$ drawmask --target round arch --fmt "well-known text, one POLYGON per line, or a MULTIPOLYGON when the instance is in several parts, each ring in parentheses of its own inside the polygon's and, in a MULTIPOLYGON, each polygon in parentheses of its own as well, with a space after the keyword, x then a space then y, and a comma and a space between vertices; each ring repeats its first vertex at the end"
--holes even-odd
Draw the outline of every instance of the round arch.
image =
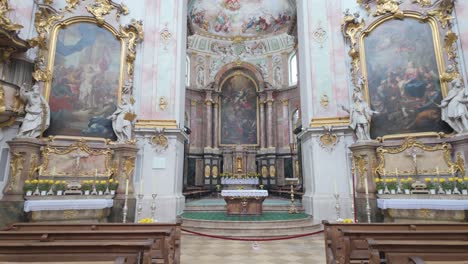
POLYGON ((246 62, 231 62, 221 67, 221 68, 216 75, 214 79, 214 84, 215 90, 219 91, 221 83, 228 74, 237 70, 246 70, 252 74, 252 77, 257 83, 259 91, 263 90, 264 86, 264 80, 262 75, 259 69, 254 65, 250 63, 246 62))

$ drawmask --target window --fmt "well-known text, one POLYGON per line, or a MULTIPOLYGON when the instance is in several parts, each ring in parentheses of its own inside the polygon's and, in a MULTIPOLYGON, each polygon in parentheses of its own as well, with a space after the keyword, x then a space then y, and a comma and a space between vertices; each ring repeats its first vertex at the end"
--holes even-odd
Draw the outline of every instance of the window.
POLYGON ((298 78, 297 59, 297 53, 295 52, 290 56, 289 63, 289 83, 290 85, 294 85, 297 84, 298 78))

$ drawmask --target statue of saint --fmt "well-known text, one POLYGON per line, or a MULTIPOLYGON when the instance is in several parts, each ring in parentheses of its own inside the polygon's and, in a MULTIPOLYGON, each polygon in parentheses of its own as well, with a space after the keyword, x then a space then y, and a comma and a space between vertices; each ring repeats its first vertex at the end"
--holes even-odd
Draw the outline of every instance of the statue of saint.
MULTIPOLYGON (((373 114, 378 114, 378 112, 371 110, 367 102, 364 100, 363 95, 360 89, 356 89, 353 96, 353 101, 352 108, 349 110, 342 106, 342 108, 350 114, 350 119, 351 123, 350 126, 355 132, 358 141, 362 141, 371 140, 370 133, 370 125, 371 119, 373 114)), ((359 80, 360 84, 363 81, 359 80)))
POLYGON ((241 173, 243 172, 242 165, 242 159, 241 157, 237 157, 236 160, 236 169, 237 173, 241 173))
POLYGON ((36 138, 40 136, 49 126, 50 122, 50 110, 49 106, 47 102, 41 94, 39 90, 39 84, 35 83, 30 89, 27 89, 25 83, 20 89, 20 98, 26 103, 25 110, 26 114, 20 129, 18 133, 18 137, 23 138, 36 138))
POLYGON ((466 104, 468 103, 468 92, 464 89, 462 81, 460 78, 455 78, 450 84, 451 89, 448 94, 442 101, 440 106, 442 114, 442 119, 452 127, 456 132, 460 133, 468 131, 468 113, 466 104))
POLYGON ((122 99, 122 104, 118 106, 115 112, 107 118, 112 120, 112 125, 114 132, 117 137, 117 142, 122 143, 129 142, 132 138, 132 126, 134 121, 136 117, 132 104, 128 103, 128 98, 124 96, 122 99))

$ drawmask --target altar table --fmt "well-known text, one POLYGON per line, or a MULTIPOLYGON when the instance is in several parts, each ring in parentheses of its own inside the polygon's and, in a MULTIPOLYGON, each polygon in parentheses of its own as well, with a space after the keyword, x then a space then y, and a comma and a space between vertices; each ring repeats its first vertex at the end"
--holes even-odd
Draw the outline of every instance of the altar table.
POLYGON ((257 216, 262 215, 262 206, 263 202, 268 195, 268 190, 223 190, 221 194, 226 202, 226 214, 229 216, 234 216, 253 215, 257 216))

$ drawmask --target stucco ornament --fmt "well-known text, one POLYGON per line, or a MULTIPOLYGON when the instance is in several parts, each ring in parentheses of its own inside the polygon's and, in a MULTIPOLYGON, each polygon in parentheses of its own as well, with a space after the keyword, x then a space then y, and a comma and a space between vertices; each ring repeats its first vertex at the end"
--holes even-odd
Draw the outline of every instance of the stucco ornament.
POLYGON ((442 119, 452 127, 455 131, 459 133, 463 133, 468 131, 468 112, 467 108, 468 98, 468 91, 465 90, 461 78, 457 78, 450 82, 450 90, 448 94, 442 101, 440 107, 442 111, 442 119))

